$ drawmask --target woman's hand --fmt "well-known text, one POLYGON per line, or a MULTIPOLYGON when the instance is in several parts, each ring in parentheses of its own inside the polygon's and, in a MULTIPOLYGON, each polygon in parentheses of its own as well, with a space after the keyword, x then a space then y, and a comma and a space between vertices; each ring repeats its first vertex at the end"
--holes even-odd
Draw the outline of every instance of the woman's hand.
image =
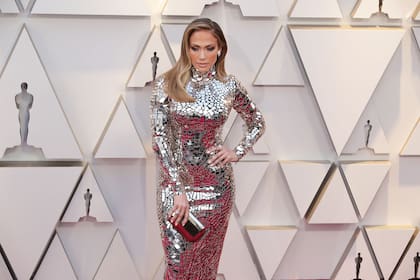
POLYGON ((182 222, 182 225, 185 225, 188 219, 189 213, 189 203, 187 199, 187 197, 185 193, 178 195, 174 195, 174 205, 169 214, 172 223, 176 223, 174 224, 177 225, 182 222))
POLYGON ((211 166, 222 166, 230 162, 236 162, 239 160, 235 152, 223 146, 219 145, 211 148, 206 152, 211 153, 216 152, 215 155, 210 158, 208 162, 211 166))

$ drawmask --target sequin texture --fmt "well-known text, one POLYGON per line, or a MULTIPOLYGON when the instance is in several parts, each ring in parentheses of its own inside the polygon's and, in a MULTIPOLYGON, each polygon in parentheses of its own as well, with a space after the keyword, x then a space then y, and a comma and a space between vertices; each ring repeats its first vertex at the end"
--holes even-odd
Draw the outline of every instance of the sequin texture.
POLYGON ((230 163, 223 166, 209 166, 208 161, 212 154, 207 152, 210 148, 222 144, 221 132, 232 108, 245 120, 247 130, 241 141, 234 149, 238 158, 242 158, 252 147, 265 130, 265 124, 262 115, 250 99, 246 91, 234 76, 228 76, 223 82, 215 78, 215 71, 213 67, 208 73, 202 74, 193 70, 191 79, 186 86, 186 92, 195 98, 195 102, 179 102, 171 100, 165 91, 165 80, 162 76, 155 81, 151 103, 151 122, 153 137, 153 146, 159 161, 159 173, 157 198, 158 216, 161 232, 161 236, 166 258, 167 269, 165 275, 165 279, 174 279, 215 280, 224 239, 233 205, 235 191, 232 167, 230 163), (172 207, 174 194, 185 193, 191 206, 190 210, 205 226, 207 230, 206 234, 197 242, 188 242, 174 229, 168 220, 168 214, 172 207))

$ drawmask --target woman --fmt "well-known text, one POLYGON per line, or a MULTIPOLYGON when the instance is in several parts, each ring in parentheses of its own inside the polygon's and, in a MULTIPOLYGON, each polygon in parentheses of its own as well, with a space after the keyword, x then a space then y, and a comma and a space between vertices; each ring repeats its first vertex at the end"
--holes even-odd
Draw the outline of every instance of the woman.
POLYGON ((219 25, 210 19, 203 18, 195 20, 188 25, 183 36, 180 57, 175 66, 155 81, 151 103, 152 113, 153 146, 160 163, 160 172, 157 205, 163 247, 165 252, 167 268, 165 274, 165 279, 186 279, 194 280, 215 279, 224 239, 234 200, 234 186, 231 162, 235 162, 241 159, 263 133, 265 125, 262 115, 249 98, 246 91, 234 76, 226 74, 224 64, 227 48, 225 37, 219 25), (223 146, 221 137, 223 125, 233 107, 245 121, 248 129, 242 140, 233 150, 223 146), (172 225, 186 224, 190 212, 207 228, 205 234, 197 242, 188 242, 172 225))

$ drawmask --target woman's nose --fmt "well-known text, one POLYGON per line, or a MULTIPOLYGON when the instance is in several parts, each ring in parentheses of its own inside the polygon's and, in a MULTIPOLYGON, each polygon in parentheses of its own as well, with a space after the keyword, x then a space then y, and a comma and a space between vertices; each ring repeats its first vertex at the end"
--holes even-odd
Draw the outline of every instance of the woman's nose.
POLYGON ((204 50, 200 50, 199 54, 199 58, 202 59, 206 58, 205 57, 205 51, 204 50))

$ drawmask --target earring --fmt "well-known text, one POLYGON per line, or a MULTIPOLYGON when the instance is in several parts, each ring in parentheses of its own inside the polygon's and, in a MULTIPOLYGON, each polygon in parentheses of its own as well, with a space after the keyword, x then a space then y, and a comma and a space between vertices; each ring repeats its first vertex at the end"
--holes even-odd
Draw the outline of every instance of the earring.
POLYGON ((221 55, 221 51, 220 49, 217 53, 217 56, 220 57, 221 55))

